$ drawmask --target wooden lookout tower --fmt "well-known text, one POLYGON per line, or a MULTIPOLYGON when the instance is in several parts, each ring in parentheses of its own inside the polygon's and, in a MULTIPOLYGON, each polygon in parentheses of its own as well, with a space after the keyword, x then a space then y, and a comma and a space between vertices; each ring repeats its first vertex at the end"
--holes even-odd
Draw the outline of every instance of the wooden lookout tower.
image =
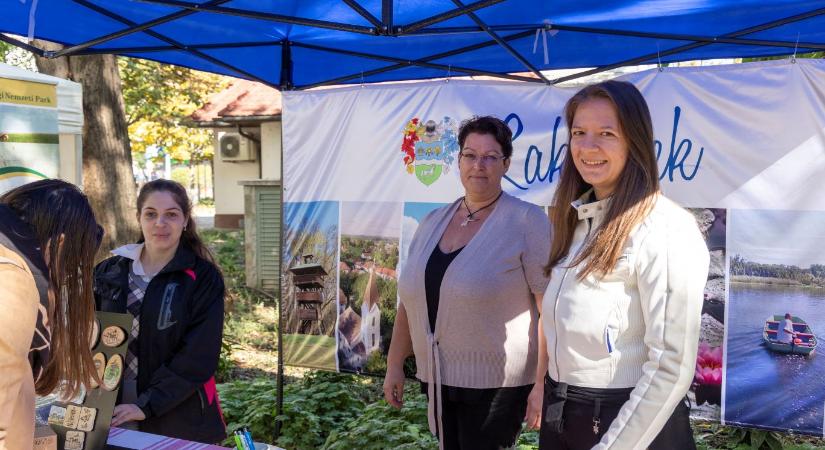
POLYGON ((289 269, 293 276, 293 282, 295 289, 296 310, 299 322, 298 334, 311 334, 320 328, 315 325, 321 320, 320 311, 323 300, 324 281, 328 274, 321 265, 312 261, 313 255, 303 255, 304 262, 289 269))

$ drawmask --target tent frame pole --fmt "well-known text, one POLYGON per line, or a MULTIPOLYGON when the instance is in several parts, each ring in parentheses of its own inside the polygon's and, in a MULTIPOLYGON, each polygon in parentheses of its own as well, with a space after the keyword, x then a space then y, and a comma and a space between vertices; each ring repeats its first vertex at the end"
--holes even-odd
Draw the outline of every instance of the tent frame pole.
MULTIPOLYGON (((709 36, 663 33, 645 32, 639 31, 575 26, 551 24, 543 25, 524 24, 520 25, 488 26, 492 31, 508 31, 544 28, 548 31, 552 30, 594 34, 660 39, 665 40, 703 42, 722 44, 793 48, 818 50, 825 49, 825 44, 806 42, 795 42, 775 40, 748 39, 717 36, 709 36)), ((441 28, 428 28, 420 30, 409 35, 424 35, 462 33, 483 32, 480 27, 445 27, 441 28)))
POLYGON ((821 44, 806 42, 794 42, 774 40, 746 39, 733 37, 715 36, 708 36, 645 32, 584 27, 560 25, 548 25, 547 30, 553 30, 597 34, 648 38, 679 41, 686 41, 703 42, 717 44, 725 44, 772 47, 797 48, 825 49, 825 44, 821 44))
MULTIPOLYGON (((232 71, 244 77, 261 83, 271 87, 277 88, 274 84, 246 71, 224 62, 200 51, 188 47, 177 41, 166 36, 151 30, 143 30, 146 34, 167 43, 180 50, 184 51, 211 63, 232 71)), ((129 26, 133 26, 136 24, 128 19, 92 3, 86 0, 73 0, 92 10, 129 26)))
POLYGON ((380 29, 384 27, 384 23, 373 15, 355 0, 343 0, 343 2, 369 22, 377 29, 380 29))
POLYGON ((500 3, 505 0, 482 0, 462 7, 429 17, 406 25, 400 26, 395 29, 393 34, 397 36, 410 34, 416 31, 432 25, 438 23, 481 9, 500 3))
POLYGON ((381 28, 384 35, 390 35, 394 33, 394 28, 393 23, 394 19, 393 0, 382 0, 382 24, 381 28))
POLYGON ((285 194, 284 181, 284 157, 283 114, 280 120, 281 127, 280 140, 280 198, 279 207, 280 211, 279 228, 279 256, 278 267, 279 293, 277 301, 278 319, 277 342, 276 350, 277 354, 276 395, 276 415, 274 435, 276 441, 281 435, 283 423, 283 408, 284 388, 283 333, 284 324, 283 315, 284 310, 283 306, 284 296, 287 291, 284 281, 284 252, 285 246, 284 229, 284 209, 285 194))
MULTIPOLYGON (((501 39, 499 35, 494 31, 473 12, 466 12, 466 15, 491 37, 512 56, 526 67, 530 71, 546 84, 550 84, 550 81, 542 74, 540 70, 517 51, 509 44, 505 41, 501 39)), ((464 7, 463 3, 459 0, 452 0, 454 4, 460 8, 464 7)))
MULTIPOLYGON (((343 76, 328 80, 312 84, 297 86, 295 90, 304 90, 317 87, 335 84, 365 76, 370 76, 410 66, 415 62, 426 62, 468 52, 496 45, 496 41, 491 40, 436 54, 419 59, 372 70, 343 76)), ((530 30, 503 37, 507 41, 522 38, 534 34, 533 30, 530 30)), ((511 75, 495 73, 489 76, 506 79, 513 79, 511 75)), ((520 81, 540 82, 539 79, 528 78, 520 81)), ((292 43, 297 46, 305 44, 292 43)), ((456 69, 451 66, 446 66, 451 69, 456 69)), ((342 50, 334 50, 338 52, 342 50)))
MULTIPOLYGON (((148 53, 179 50, 178 48, 170 45, 168 46, 125 47, 120 48, 88 49, 75 53, 75 55, 113 54, 136 53, 148 53)), ((223 49, 280 46, 282 41, 258 41, 256 42, 243 42, 231 43, 186 45, 186 48, 196 50, 223 49)))
MULTIPOLYGON (((140 24, 136 24, 120 31, 65 48, 59 51, 55 52, 54 57, 69 56, 77 53, 90 47, 101 44, 142 31, 146 30, 155 26, 159 25, 194 14, 197 11, 183 10, 140 24)), ((206 5, 218 5, 227 2, 231 0, 212 0, 206 5)), ((72 0, 76 3, 88 8, 87 2, 72 0)))
MULTIPOLYGON (((539 82, 540 80, 523 76, 504 74, 450 65, 431 63, 420 60, 407 60, 400 58, 386 56, 354 51, 338 49, 310 44, 293 42, 293 46, 314 50, 327 52, 395 63, 402 67, 406 67, 413 66, 466 73, 473 75, 481 75, 504 78, 513 80, 529 82, 539 82)), ((359 73, 352 76, 360 76, 360 71, 359 73)), ((368 71, 363 74, 367 75, 368 71)))
POLYGON ((18 47, 33 53, 41 57, 45 56, 45 51, 37 47, 16 39, 10 37, 0 33, 0 40, 7 43, 18 47))
POLYGON ((378 34, 376 29, 371 27, 319 20, 269 13, 251 11, 235 8, 219 6, 211 6, 179 0, 140 0, 141 2, 181 8, 198 12, 212 13, 249 18, 288 24, 352 32, 356 33, 374 35, 378 34))
MULTIPOLYGON (((284 372, 283 331, 284 324, 283 315, 283 303, 286 290, 283 283, 284 239, 284 172, 283 143, 284 139, 283 126, 283 115, 281 119, 280 148, 280 221, 279 226, 280 230, 279 271, 279 278, 280 292, 278 300, 278 328, 277 359, 276 394, 276 404, 275 439, 280 437, 283 424, 284 372)), ((285 39, 281 44, 281 61, 280 90, 285 91, 293 89, 293 64, 291 50, 293 43, 285 39)))
POLYGON ((281 69, 279 90, 284 91, 292 90, 294 88, 293 75, 293 64, 291 52, 291 48, 294 43, 284 39, 281 44, 281 69))
MULTIPOLYGON (((710 43, 787 48, 797 48, 806 52, 810 50, 825 50, 825 44, 806 42, 796 42, 769 40, 733 38, 676 34, 667 34, 594 28, 560 25, 547 25, 546 30, 552 30, 599 34, 662 39, 665 40, 706 42, 710 43)), ((118 47, 109 47, 102 49, 87 49, 74 53, 74 55, 114 54, 133 53, 146 53, 178 50, 177 46, 118 47)), ((187 45, 187 48, 199 50, 241 48, 272 46, 280 45, 281 41, 255 41, 247 42, 200 44, 187 45)), ((42 56, 43 50, 0 34, 0 39, 14 45, 19 46, 42 56)), ((465 31, 458 31, 454 29, 439 29, 423 30, 412 35, 431 34, 423 32, 430 31, 434 34, 439 30, 443 30, 444 34, 463 32, 479 32, 479 28, 461 28, 465 31)), ((532 25, 518 25, 514 26, 490 26, 489 28, 497 31, 535 29, 532 25)))
MULTIPOLYGON (((621 67, 640 64, 654 59, 681 53, 712 44, 714 42, 695 42, 663 51, 649 54, 618 62, 613 64, 602 66, 553 80, 553 84, 564 82, 599 73, 621 67)), ((768 22, 763 24, 750 27, 737 31, 724 34, 722 38, 735 38, 745 35, 763 31, 825 14, 825 8, 821 8, 811 11, 768 22)))

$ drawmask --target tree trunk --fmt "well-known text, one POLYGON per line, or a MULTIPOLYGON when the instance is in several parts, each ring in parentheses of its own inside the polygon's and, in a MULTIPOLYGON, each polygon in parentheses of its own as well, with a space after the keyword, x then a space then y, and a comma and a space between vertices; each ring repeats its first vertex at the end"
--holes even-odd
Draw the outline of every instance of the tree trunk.
MULTIPOLYGON (((36 64, 40 72, 81 83, 83 88, 83 112, 84 116, 82 164, 83 178, 83 189, 90 201, 99 223, 105 230, 104 238, 97 256, 101 260, 115 246, 135 241, 138 235, 136 215, 136 191, 125 111, 121 90, 121 82, 116 59, 113 55, 64 56, 56 59, 36 57, 36 64)), ((60 50, 60 45, 36 40, 35 45, 48 50, 60 50)))

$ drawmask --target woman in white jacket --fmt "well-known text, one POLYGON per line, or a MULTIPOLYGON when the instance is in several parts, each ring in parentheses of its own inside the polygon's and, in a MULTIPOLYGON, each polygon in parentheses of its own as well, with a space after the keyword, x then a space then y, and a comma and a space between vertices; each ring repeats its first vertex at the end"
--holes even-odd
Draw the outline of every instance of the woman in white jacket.
POLYGON ((695 449, 684 399, 694 373, 704 285, 707 277, 709 258, 707 248, 691 215, 660 194, 651 117, 642 94, 629 82, 608 81, 583 88, 567 102, 565 113, 569 131, 567 159, 552 205, 553 239, 547 270, 551 280, 543 298, 542 319, 545 337, 533 395, 544 397, 540 439, 540 449, 695 449))

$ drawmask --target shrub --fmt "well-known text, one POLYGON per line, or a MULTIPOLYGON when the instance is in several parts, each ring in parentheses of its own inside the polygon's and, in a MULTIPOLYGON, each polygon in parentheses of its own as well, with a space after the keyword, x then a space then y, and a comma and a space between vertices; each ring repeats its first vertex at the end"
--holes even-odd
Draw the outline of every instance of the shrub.
POLYGON ((364 369, 367 373, 376 374, 385 374, 387 369, 387 362, 386 358, 381 351, 375 350, 368 355, 367 361, 364 369))
POLYGON ((356 389, 352 389, 353 381, 351 376, 325 372, 316 372, 307 376, 299 383, 289 385, 290 389, 285 389, 283 415, 278 417, 283 421, 280 438, 275 443, 286 448, 299 450, 320 448, 330 433, 361 413, 366 405, 356 389))
POLYGON ((346 450, 350 449, 369 450, 398 449, 438 449, 438 443, 429 430, 427 423, 427 398, 418 392, 418 383, 409 383, 405 386, 404 407, 400 410, 393 408, 383 400, 368 405, 341 428, 330 433, 322 449, 327 450, 346 450))
MULTIPOLYGON (((250 381, 236 381, 218 386, 222 408, 227 425, 229 436, 235 430, 245 426, 249 428, 256 441, 265 442, 274 442, 274 427, 276 415, 277 394, 275 380, 262 378, 250 381)), ((232 441, 227 441, 228 444, 233 445, 232 441)))

